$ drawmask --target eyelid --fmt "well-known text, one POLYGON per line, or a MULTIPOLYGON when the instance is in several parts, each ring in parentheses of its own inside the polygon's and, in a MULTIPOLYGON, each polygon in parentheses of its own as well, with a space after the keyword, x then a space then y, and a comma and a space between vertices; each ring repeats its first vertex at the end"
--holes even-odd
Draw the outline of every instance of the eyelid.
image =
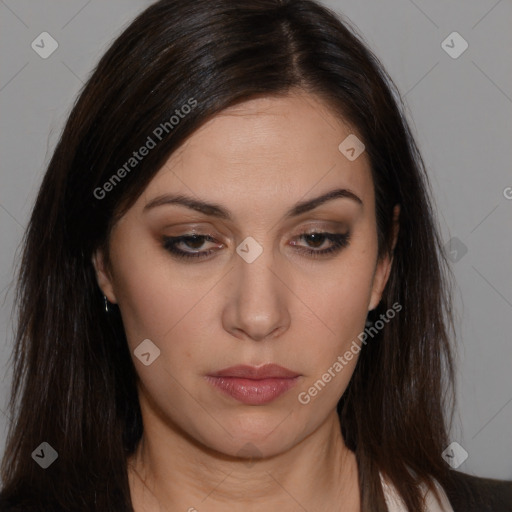
MULTIPOLYGON (((316 221, 312 220, 305 224, 301 224, 296 231, 291 237, 291 239, 304 234, 323 233, 328 232, 334 234, 346 233, 349 229, 347 222, 320 220, 316 221)), ((176 234, 166 235, 167 238, 173 238, 186 237, 195 235, 203 237, 208 236, 214 239, 214 241, 221 243, 218 239, 223 238, 229 238, 229 236, 218 229, 212 229, 209 225, 203 228, 199 225, 195 226, 188 223, 184 223, 165 227, 172 228, 177 228, 183 225, 185 230, 176 234)), ((242 240, 247 237, 242 234, 235 234, 242 240)))
POLYGON ((331 231, 339 232, 344 231, 342 232, 348 231, 349 227, 348 223, 344 222, 331 221, 323 220, 318 220, 316 221, 310 221, 306 223, 301 224, 298 228, 300 233, 312 231, 326 231, 333 232, 331 231))
MULTIPOLYGON (((298 238, 318 234, 323 236, 331 245, 324 249, 309 248, 294 242, 289 245, 296 247, 297 254, 305 254, 311 259, 334 257, 350 244, 351 236, 351 232, 335 233, 328 231, 317 229, 312 231, 305 229, 291 239, 295 241, 298 238)), ((192 262, 195 258, 198 262, 203 259, 207 259, 210 254, 220 251, 225 245, 220 243, 220 248, 203 250, 190 251, 178 249, 176 246, 181 243, 186 242, 187 238, 192 238, 195 236, 202 241, 202 245, 208 242, 217 242, 216 238, 208 234, 196 233, 189 232, 178 236, 164 236, 162 240, 162 245, 164 249, 171 253, 174 258, 192 262)))

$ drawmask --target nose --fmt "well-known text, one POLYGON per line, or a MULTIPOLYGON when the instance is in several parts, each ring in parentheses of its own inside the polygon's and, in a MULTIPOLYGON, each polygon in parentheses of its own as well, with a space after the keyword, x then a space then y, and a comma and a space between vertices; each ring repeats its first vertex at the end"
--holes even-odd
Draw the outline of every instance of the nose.
POLYGON ((285 286, 286 276, 283 266, 278 267, 278 262, 274 259, 271 251, 264 251, 257 259, 249 263, 241 257, 236 257, 233 270, 229 274, 229 278, 225 285, 227 299, 223 312, 223 325, 225 330, 237 338, 258 341, 275 338, 287 330, 290 324, 290 317, 289 304, 291 291, 285 286))

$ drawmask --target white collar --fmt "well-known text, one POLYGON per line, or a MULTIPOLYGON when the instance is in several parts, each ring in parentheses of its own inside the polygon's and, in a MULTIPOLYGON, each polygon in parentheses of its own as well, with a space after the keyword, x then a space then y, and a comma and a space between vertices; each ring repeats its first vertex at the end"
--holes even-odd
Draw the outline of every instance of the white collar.
MULTIPOLYGON (((423 494, 427 494, 425 502, 426 504, 426 511, 431 512, 454 512, 451 506, 444 490, 436 480, 434 480, 436 487, 438 490, 441 497, 441 502, 438 501, 433 493, 427 490, 426 484, 422 484, 423 494)), ((404 503, 393 484, 384 479, 383 475, 379 472, 384 492, 386 502, 389 512, 407 512, 407 510, 404 503)))

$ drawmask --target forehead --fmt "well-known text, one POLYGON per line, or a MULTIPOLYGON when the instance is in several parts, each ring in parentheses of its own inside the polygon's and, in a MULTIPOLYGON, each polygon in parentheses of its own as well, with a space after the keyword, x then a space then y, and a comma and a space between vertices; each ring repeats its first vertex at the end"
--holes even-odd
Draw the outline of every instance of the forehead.
POLYGON ((142 206, 156 194, 168 192, 181 192, 223 203, 243 204, 266 208, 270 202, 288 202, 312 196, 334 187, 348 188, 367 199, 373 199, 373 189, 369 161, 365 152, 351 162, 338 147, 349 136, 354 135, 354 130, 325 104, 315 96, 303 94, 290 94, 285 96, 252 99, 227 109, 216 115, 192 134, 182 146, 175 151, 149 184, 139 200, 142 206))

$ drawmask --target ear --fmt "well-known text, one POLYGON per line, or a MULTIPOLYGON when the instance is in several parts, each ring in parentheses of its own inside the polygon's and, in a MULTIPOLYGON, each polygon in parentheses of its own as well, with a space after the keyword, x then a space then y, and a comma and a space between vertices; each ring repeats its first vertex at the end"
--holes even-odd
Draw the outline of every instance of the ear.
POLYGON ((399 221, 400 207, 397 203, 393 210, 393 237, 391 251, 388 253, 378 261, 374 275, 370 301, 368 310, 370 311, 376 308, 380 301, 385 287, 389 277, 393 260, 393 252, 395 248, 397 240, 399 228, 399 221))
POLYGON ((105 257, 103 249, 99 248, 93 253, 92 262, 95 269, 97 281, 99 286, 103 293, 111 303, 117 303, 117 300, 114 291, 113 281, 109 270, 106 264, 105 257))

